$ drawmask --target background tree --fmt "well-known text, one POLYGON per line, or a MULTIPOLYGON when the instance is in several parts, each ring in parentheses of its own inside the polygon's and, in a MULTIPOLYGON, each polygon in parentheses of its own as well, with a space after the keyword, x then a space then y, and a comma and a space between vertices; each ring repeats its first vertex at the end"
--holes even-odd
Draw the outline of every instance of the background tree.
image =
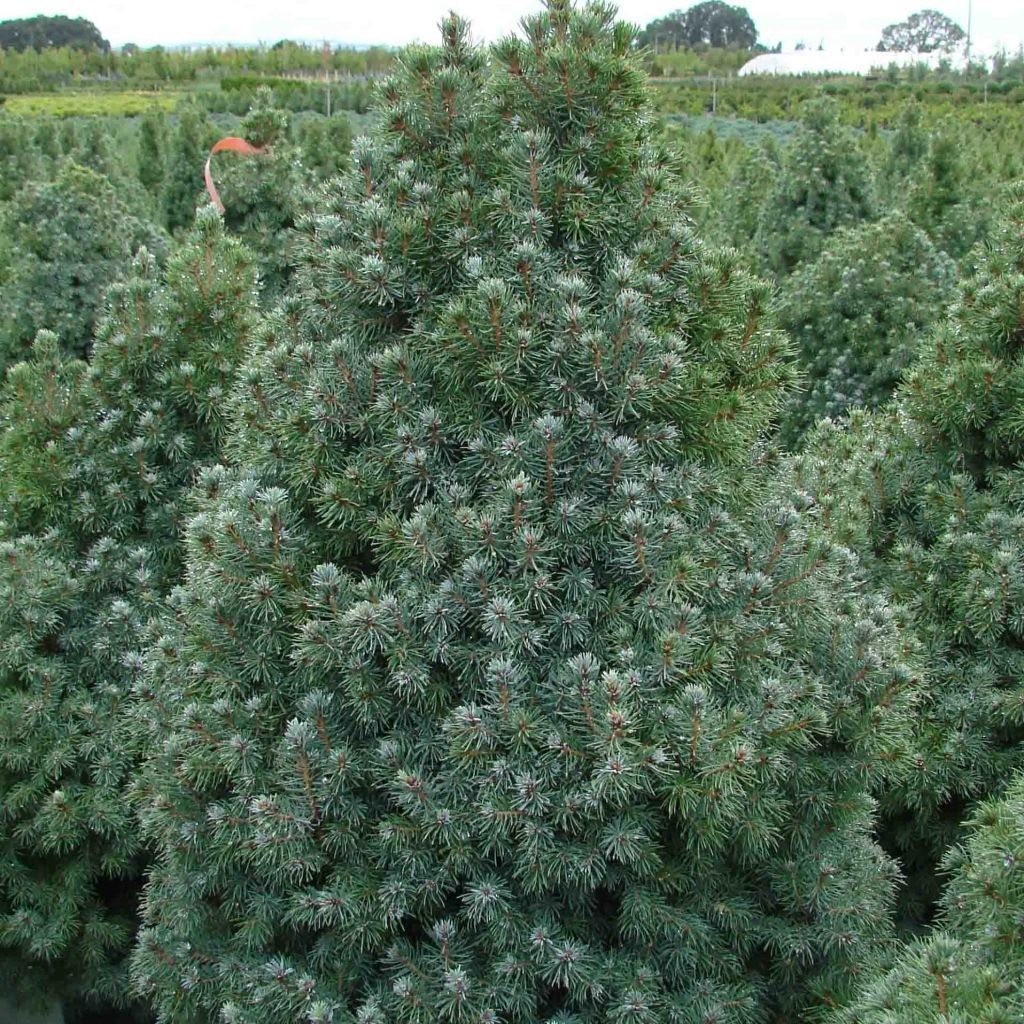
POLYGON ((748 49, 754 47, 757 41, 757 30, 746 8, 727 4, 719 0, 705 0, 689 9, 685 14, 684 27, 686 44, 691 48, 703 45, 712 47, 748 49))
POLYGON ((339 174, 348 166, 353 134, 351 121, 345 111, 329 116, 316 116, 303 118, 297 125, 296 133, 302 167, 322 182, 339 174))
POLYGON ((93 49, 107 53, 111 46, 92 22, 84 18, 71 18, 62 15, 52 16, 37 15, 29 18, 0 21, 0 49, 23 51, 30 48, 40 50, 56 48, 93 49))
POLYGON ((915 721, 915 768, 903 783, 881 796, 888 844, 900 852, 911 878, 906 907, 913 917, 927 916, 940 887, 935 868, 953 841, 972 801, 997 795, 1015 770, 1024 766, 1024 647, 1024 518, 1021 514, 1024 458, 1020 413, 1024 399, 1024 186, 1016 187, 996 235, 975 253, 974 272, 963 284, 960 299, 926 339, 893 407, 875 416, 853 416, 848 426, 824 425, 809 445, 802 482, 819 500, 832 530, 861 556, 874 586, 893 598, 921 645, 928 670, 928 698, 915 721))
POLYGON ((106 177, 71 162, 64 163, 53 181, 30 182, 22 188, 0 214, 0 223, 10 239, 10 264, 0 284, 0 367, 21 358, 28 351, 35 333, 42 328, 55 332, 67 351, 80 355, 87 350, 106 287, 126 272, 133 254, 142 244, 159 255, 166 245, 161 233, 125 205, 118 191, 106 177))
POLYGON ((189 571, 148 660, 149 762, 139 784, 146 830, 158 845, 134 971, 165 1021, 434 1021, 787 1020, 846 994, 853 976, 888 942, 892 867, 872 841, 871 783, 898 767, 911 677, 883 602, 862 602, 848 552, 827 543, 803 497, 778 484, 762 441, 791 378, 785 343, 765 313, 771 289, 695 238, 670 155, 655 143, 632 34, 607 5, 552 2, 488 55, 470 46, 460 20, 445 21, 442 48, 408 50, 383 88, 379 125, 357 148, 350 173, 324 192, 307 229, 296 295, 269 318, 259 356, 243 371, 229 451, 235 468, 199 497, 188 533, 189 571))
POLYGON ((719 0, 706 0, 686 10, 678 10, 650 22, 639 36, 639 41, 642 45, 668 49, 705 47, 749 49, 756 45, 757 30, 747 10, 743 7, 730 5, 719 0))
POLYGON ((238 243, 226 237, 216 215, 207 210, 162 275, 150 255, 141 252, 127 281, 111 289, 89 365, 64 356, 55 336, 42 331, 30 359, 10 369, 0 399, 0 744, 0 992, 65 999, 72 1010, 109 1008, 130 999, 123 959, 132 941, 143 860, 137 826, 127 798, 142 753, 128 711, 141 664, 142 632, 179 572, 180 499, 200 463, 214 459, 226 393, 252 324, 254 286, 251 260, 238 243))
POLYGON ((840 124, 836 104, 829 99, 810 101, 803 107, 801 128, 791 145, 784 151, 780 172, 772 178, 772 187, 759 209, 753 245, 760 255, 762 270, 781 277, 791 272, 799 263, 816 258, 831 235, 840 228, 876 218, 881 211, 871 168, 852 130, 840 124))
POLYGON ((670 49, 677 50, 686 43, 686 12, 680 9, 650 21, 637 38, 641 45, 663 52, 670 49))
POLYGON ((139 135, 138 164, 138 179, 150 195, 158 196, 164 184, 164 168, 163 163, 166 132, 166 120, 163 114, 150 110, 142 120, 139 135))
POLYGON ((289 140, 289 115, 274 106, 272 91, 261 87, 240 126, 240 135, 262 152, 252 157, 242 157, 230 154, 214 159, 214 172, 223 204, 225 225, 257 254, 261 289, 266 302, 271 303, 282 294, 290 277, 295 221, 299 213, 301 193, 306 181, 296 146, 289 140))
POLYGON ((203 167, 210 147, 216 139, 216 131, 199 112, 188 107, 178 116, 176 126, 169 136, 165 153, 165 176, 161 195, 164 223, 168 230, 174 232, 191 225, 198 205, 204 197, 203 167))
POLYGON ((935 9, 926 9, 909 16, 905 21, 892 24, 884 29, 877 49, 885 51, 926 53, 934 51, 952 53, 966 38, 966 33, 955 21, 935 9))
POLYGON ((877 408, 890 400, 903 372, 914 362, 923 333, 943 315, 954 294, 956 275, 954 262, 902 214, 892 214, 878 221, 840 229, 828 240, 818 258, 799 265, 783 283, 780 321, 797 342, 806 389, 795 397, 783 422, 783 442, 788 446, 798 445, 804 433, 825 415, 838 419, 854 407, 877 408))

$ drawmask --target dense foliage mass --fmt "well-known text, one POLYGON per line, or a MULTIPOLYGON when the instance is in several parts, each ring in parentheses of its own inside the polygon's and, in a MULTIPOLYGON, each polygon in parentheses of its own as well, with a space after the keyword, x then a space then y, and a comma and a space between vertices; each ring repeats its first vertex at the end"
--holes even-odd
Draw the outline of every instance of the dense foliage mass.
POLYGON ((8 238, 10 260, 0 281, 0 368, 25 355, 37 330, 46 329, 56 334, 66 351, 81 356, 87 349, 106 288, 126 272, 135 249, 144 244, 157 255, 165 248, 159 232, 128 208, 108 178, 88 168, 67 161, 51 181, 27 183, 0 212, 0 229, 8 238))
POLYGON ((274 346, 245 372, 231 449, 239 465, 199 504, 188 533, 188 583, 173 595, 173 616, 151 654, 152 718, 144 820, 157 850, 134 970, 164 1019, 301 1020, 575 1019, 762 1020, 837 1000, 888 940, 893 868, 871 840, 870 789, 899 759, 911 679, 883 603, 860 600, 846 551, 828 545, 803 497, 776 487, 758 444, 790 376, 783 344, 764 315, 767 288, 694 238, 667 156, 654 145, 627 29, 601 4, 578 11, 556 0, 515 39, 495 46, 491 74, 456 19, 445 23, 443 48, 408 52, 385 91, 380 131, 358 149, 353 170, 312 221, 298 304, 272 319, 274 346))
MULTIPOLYGON (((929 335, 895 405, 875 416, 857 416, 848 426, 826 425, 819 430, 805 464, 807 484, 818 494, 841 538, 862 554, 874 582, 904 608, 927 654, 929 696, 916 721, 916 769, 884 802, 896 846, 932 866, 953 839, 966 802, 998 790, 1021 763, 1024 716, 1024 664, 1021 660, 1024 542, 1021 411, 1024 406, 1024 188, 1018 187, 993 240, 976 255, 977 264, 950 316, 929 335)), ((919 880, 916 890, 925 898, 935 890, 919 880)))
POLYGON ((799 346, 806 376, 805 389, 793 403, 784 423, 784 439, 791 445, 798 444, 803 434, 825 416, 839 418, 855 407, 876 408, 888 402, 904 370, 911 364, 923 331, 940 317, 955 288, 954 262, 900 213, 880 220, 836 231, 815 260, 800 265, 786 282, 782 295, 781 320, 799 346))
POLYGON ((216 216, 205 215, 162 274, 147 253, 140 254, 128 279, 110 291, 89 365, 63 355, 55 335, 41 331, 30 358, 10 369, 0 397, 0 706, 0 992, 27 990, 71 1000, 121 1003, 129 996, 122 960, 132 940, 143 853, 127 797, 142 751, 127 710, 142 667, 142 629, 179 573, 180 499, 198 465, 214 457, 226 390, 251 325, 255 292, 250 260, 238 244, 226 238, 216 216))
POLYGON ((40 50, 69 47, 77 49, 105 51, 110 50, 110 45, 93 23, 84 18, 71 18, 62 15, 52 16, 39 15, 29 18, 0 21, 0 48, 21 51, 28 49, 40 50))
POLYGON ((719 0, 704 0, 685 10, 678 10, 651 21, 639 35, 638 41, 643 45, 659 49, 690 49, 701 46, 716 48, 750 50, 757 42, 757 29, 746 8, 727 4, 719 0))
POLYGON ((1024 861, 1024 778, 1016 776, 1003 797, 979 805, 967 822, 965 842, 948 852, 943 866, 950 879, 943 897, 939 930, 928 938, 910 943, 891 970, 871 979, 856 1000, 835 1017, 835 1024, 919 1024, 923 1021, 962 1022, 973 1024, 1011 1024, 1024 1018, 1024 933, 1024 875, 1020 866, 1024 861))
POLYGON ((759 208, 754 240, 765 271, 777 275, 789 274, 798 264, 816 258, 827 239, 836 231, 878 217, 879 204, 871 168, 858 146, 853 132, 839 123, 836 104, 824 100, 807 105, 804 111, 802 129, 784 155, 770 191, 759 208))
POLYGON ((453 15, 437 48, 356 51, 283 41, 256 49, 0 49, 0 425, 0 1018, 61 1002, 67 1019, 159 1020, 161 1024, 471 1024, 855 1024, 1008 1024, 1022 1017, 1020 849, 1024 728, 1020 342, 1024 341, 1024 184, 1024 135, 1024 59, 956 72, 893 69, 873 80, 734 77, 755 37, 745 10, 711 2, 655 20, 638 40, 607 5, 551 0, 517 38, 479 49, 453 15), (204 207, 203 165, 216 138, 243 135, 258 151, 211 158, 224 213, 204 207))

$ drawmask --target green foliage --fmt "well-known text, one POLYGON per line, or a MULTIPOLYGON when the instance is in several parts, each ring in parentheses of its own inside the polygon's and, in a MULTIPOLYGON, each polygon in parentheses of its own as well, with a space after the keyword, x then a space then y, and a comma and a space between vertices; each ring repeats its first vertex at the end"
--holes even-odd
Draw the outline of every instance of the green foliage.
POLYGON ((1024 731, 1024 618, 1024 520, 1022 516, 1024 441, 1020 411, 1024 406, 1024 187, 1018 185, 995 238, 975 255, 976 269, 947 318, 928 338, 893 407, 875 416, 855 416, 847 427, 825 425, 810 444, 803 482, 820 500, 838 537, 861 554, 874 584, 900 604, 923 648, 928 698, 916 719, 916 767, 902 784, 883 796, 890 844, 903 852, 915 876, 908 895, 911 914, 922 914, 937 894, 934 865, 955 838, 965 804, 998 790, 1022 763, 1024 731))
POLYGON ((194 110, 186 109, 178 116, 176 124, 168 139, 165 155, 165 172, 161 199, 165 226, 172 232, 191 225, 204 190, 203 168, 209 148, 215 140, 214 130, 194 110))
POLYGON ((797 444, 804 433, 823 417, 841 418, 853 407, 877 408, 889 400, 904 370, 912 363, 922 333, 941 317, 954 292, 956 277, 953 261, 934 246, 927 236, 902 215, 894 214, 875 222, 837 230, 816 260, 801 264, 783 283, 780 321, 797 342, 806 379, 805 391, 795 399, 784 423, 783 437, 788 446, 797 444))
POLYGON ((72 162, 65 162, 53 181, 27 182, 0 213, 0 232, 9 238, 10 263, 0 283, 0 368, 20 358, 27 352, 37 330, 46 329, 57 334, 66 351, 82 355, 88 347, 105 288, 126 271, 135 250, 143 244, 158 253, 164 248, 161 234, 130 210, 113 184, 106 177, 72 162))
POLYGON ((22 119, 0 114, 0 204, 9 201, 23 184, 45 176, 45 164, 42 155, 33 142, 31 124, 22 119))
POLYGON ((65 47, 78 49, 108 51, 111 46, 92 22, 82 18, 70 18, 62 15, 52 16, 38 15, 30 18, 0 21, 0 49, 23 51, 30 48, 38 51, 65 47))
POLYGON ((716 48, 751 49, 757 42, 757 30, 746 8, 727 4, 719 0, 704 0, 685 11, 679 10, 650 22, 639 36, 640 44, 646 46, 660 46, 665 49, 693 48, 702 46, 716 48))
POLYGON ((353 133, 351 120, 345 112, 330 117, 312 116, 304 118, 297 126, 297 138, 302 166, 319 180, 323 181, 340 173, 348 166, 353 133))
POLYGON ((1016 777, 1003 798, 981 804, 968 820, 966 841, 948 854, 943 868, 951 877, 942 901, 941 931, 910 945, 889 972, 869 982, 858 999, 834 1020, 834 1024, 920 1024, 927 1021, 959 1024, 1011 1024, 1024 1018, 1024 843, 1024 778, 1016 777))
POLYGON ((407 50, 383 91, 380 125, 310 218, 296 295, 267 320, 259 353, 241 373, 228 469, 205 473, 187 535, 188 571, 147 662, 148 762, 139 784, 145 830, 157 846, 133 971, 163 1020, 272 1022, 599 1021, 786 1021, 837 999, 888 941, 893 867, 873 843, 870 789, 899 764, 911 678, 884 602, 862 600, 849 553, 829 544, 804 496, 776 483, 762 440, 791 380, 787 348, 765 313, 770 289, 693 236, 685 192, 654 135, 630 32, 606 5, 552 2, 486 59, 454 16, 443 23, 443 48, 407 50))
POLYGON ((164 180, 163 153, 166 135, 165 118, 156 112, 150 110, 142 120, 139 133, 138 166, 138 178, 143 187, 152 195, 158 195, 162 189, 164 180))
POLYGON ((257 92, 256 101, 240 125, 241 136, 262 152, 249 158, 229 153, 214 159, 214 170, 225 211, 225 225, 257 254, 261 286, 265 301, 272 302, 282 294, 291 276, 293 230, 299 207, 303 178, 296 148, 289 140, 289 120, 287 114, 272 106, 273 98, 268 89, 257 92))
POLYGON ((925 9, 909 16, 905 21, 891 24, 884 29, 877 49, 901 52, 905 51, 926 53, 936 51, 951 53, 966 39, 966 33, 955 21, 935 9, 925 9))
POLYGON ((254 286, 248 257, 208 213, 161 277, 151 256, 142 251, 128 280, 111 289, 89 365, 63 357, 55 335, 41 332, 30 360, 12 367, 0 397, 0 459, 3 465, 0 550, 0 851, 0 989, 30 996, 32 991, 80 1002, 123 1003, 130 995, 122 961, 131 941, 142 865, 138 831, 126 796, 142 751, 126 711, 142 665, 141 633, 179 571, 179 499, 197 464, 214 456, 226 390, 252 321, 254 286))
POLYGON ((825 99, 806 105, 803 116, 803 128, 785 152, 771 192, 760 209, 754 241, 765 270, 780 276, 790 273, 800 263, 816 258, 831 235, 840 228, 876 218, 880 210, 870 165, 860 151, 853 133, 839 124, 836 104, 825 99))

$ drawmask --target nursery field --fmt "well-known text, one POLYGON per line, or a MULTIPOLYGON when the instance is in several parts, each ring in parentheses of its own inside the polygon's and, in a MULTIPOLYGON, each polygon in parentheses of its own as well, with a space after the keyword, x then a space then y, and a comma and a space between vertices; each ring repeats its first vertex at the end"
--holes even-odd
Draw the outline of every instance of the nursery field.
POLYGON ((1006 1024, 1024 1015, 1024 60, 853 76, 737 78, 751 45, 668 47, 708 4, 651 23, 639 38, 606 4, 546 0, 512 37, 484 47, 455 14, 442 21, 436 44, 400 50, 274 46, 187 50, 60 46, 0 48, 0 1019, 22 1024, 1006 1024))

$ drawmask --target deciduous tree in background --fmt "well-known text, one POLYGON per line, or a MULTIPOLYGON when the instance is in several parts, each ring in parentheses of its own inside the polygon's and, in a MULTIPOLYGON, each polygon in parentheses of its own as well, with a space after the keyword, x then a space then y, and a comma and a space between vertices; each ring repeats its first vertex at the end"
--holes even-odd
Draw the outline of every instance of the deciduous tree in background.
POLYGON ((891 24, 883 30, 877 49, 885 51, 929 53, 935 51, 951 53, 966 40, 966 33, 954 20, 934 9, 926 9, 909 16, 905 21, 891 24))

